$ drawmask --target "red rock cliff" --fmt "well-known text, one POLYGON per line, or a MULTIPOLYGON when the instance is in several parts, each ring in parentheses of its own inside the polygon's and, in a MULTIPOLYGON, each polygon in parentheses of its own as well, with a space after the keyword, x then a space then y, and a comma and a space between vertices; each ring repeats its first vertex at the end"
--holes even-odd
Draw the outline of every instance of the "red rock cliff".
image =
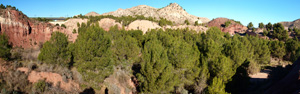
POLYGON ((29 48, 37 48, 46 41, 49 40, 53 31, 58 31, 65 32, 65 30, 64 28, 56 27, 52 25, 49 23, 40 22, 33 20, 30 19, 25 15, 23 13, 10 8, 6 8, 8 9, 0 9, 0 33, 4 33, 9 37, 9 41, 12 45, 14 47, 21 47, 26 49, 29 48))

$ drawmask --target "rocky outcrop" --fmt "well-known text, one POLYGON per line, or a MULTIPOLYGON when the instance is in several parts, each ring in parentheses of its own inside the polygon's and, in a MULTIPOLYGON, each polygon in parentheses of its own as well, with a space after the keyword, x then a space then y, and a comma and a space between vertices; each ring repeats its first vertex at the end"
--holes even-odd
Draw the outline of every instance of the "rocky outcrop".
POLYGON ((300 28, 300 19, 298 19, 292 22, 279 22, 286 28, 284 29, 292 28, 297 27, 295 28, 300 28))
POLYGON ((1 9, 0 11, 2 15, 0 17, 1 29, 1 33, 5 33, 9 38, 9 42, 15 47, 17 46, 19 47, 28 48, 32 47, 35 48, 48 38, 47 36, 52 34, 51 33, 49 26, 51 26, 50 24, 44 23, 36 23, 32 21, 25 15, 15 10, 7 8, 8 9, 1 9))
POLYGON ((64 33, 68 36, 68 40, 74 42, 75 42, 76 38, 77 40, 78 32, 78 27, 77 23, 79 23, 80 26, 83 22, 84 23, 86 24, 88 20, 89 19, 74 18, 70 19, 69 19, 63 23, 66 25, 66 29, 68 30, 64 30, 66 31, 62 33, 64 33), (72 32, 75 30, 77 32, 72 32))
POLYGON ((159 19, 160 18, 166 18, 166 19, 174 22, 177 24, 184 24, 184 21, 187 20, 192 24, 194 24, 195 21, 197 21, 200 23, 206 23, 210 20, 207 18, 199 17, 192 15, 188 14, 181 6, 176 3, 171 3, 171 4, 165 7, 161 8, 156 8, 145 5, 141 5, 134 7, 126 9, 119 9, 115 11, 107 13, 101 14, 104 15, 111 15, 119 17, 122 16, 129 16, 142 15, 146 17, 151 17, 159 19))
POLYGON ((197 33, 201 32, 205 32, 208 28, 203 26, 185 25, 169 26, 164 26, 162 27, 160 26, 156 23, 151 21, 145 20, 137 20, 129 24, 126 28, 128 30, 139 30, 143 31, 143 35, 144 34, 152 29, 161 29, 161 28, 165 30, 166 29, 184 29, 188 28, 189 30, 193 30, 197 32, 197 33))
POLYGON ((114 20, 115 19, 106 18, 101 19, 99 22, 98 21, 100 27, 104 29, 105 31, 109 31, 110 27, 115 26, 117 26, 119 30, 120 29, 122 28, 122 25, 114 20))
POLYGON ((145 20, 137 20, 131 23, 127 26, 127 30, 139 30, 143 31, 143 35, 144 34, 148 31, 152 29, 157 29, 162 28, 156 23, 151 21, 145 20))
POLYGON ((248 28, 240 24, 235 22, 235 21, 225 18, 217 18, 213 20, 207 23, 209 24, 206 24, 210 27, 217 27, 223 31, 224 32, 228 32, 228 33, 233 35, 234 34, 236 33, 234 32, 245 32, 247 29, 248 28), (226 22, 229 21, 232 23, 227 27, 225 27, 225 22, 226 22))
POLYGON ((0 23, 1 33, 5 33, 9 38, 9 42, 11 43, 13 47, 30 48, 36 49, 37 48, 41 47, 42 44, 46 41, 50 39, 51 37, 52 32, 57 31, 64 32, 68 32, 67 30, 58 26, 55 26, 49 23, 40 22, 33 20, 30 19, 25 15, 23 13, 10 8, 6 8, 8 9, 0 9, 0 23))

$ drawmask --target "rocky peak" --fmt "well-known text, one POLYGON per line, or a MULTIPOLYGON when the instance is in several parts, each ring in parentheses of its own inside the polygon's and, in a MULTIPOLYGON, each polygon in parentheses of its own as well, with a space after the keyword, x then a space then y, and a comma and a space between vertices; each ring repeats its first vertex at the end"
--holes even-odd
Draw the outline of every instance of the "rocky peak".
POLYGON ((171 3, 167 6, 163 8, 168 8, 176 10, 183 10, 183 9, 179 4, 175 3, 171 3))

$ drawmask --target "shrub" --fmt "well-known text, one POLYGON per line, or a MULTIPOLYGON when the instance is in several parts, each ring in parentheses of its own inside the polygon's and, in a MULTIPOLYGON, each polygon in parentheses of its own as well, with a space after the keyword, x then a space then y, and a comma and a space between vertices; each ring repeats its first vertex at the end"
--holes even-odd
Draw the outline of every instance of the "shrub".
POLYGON ((263 22, 259 23, 259 28, 262 29, 264 28, 264 24, 262 23, 263 22))
POLYGON ((197 20, 196 22, 195 20, 194 26, 198 26, 199 25, 197 20))
POLYGON ((228 27, 231 23, 231 21, 226 21, 225 23, 225 27, 228 27))
POLYGON ((189 21, 187 20, 184 21, 184 22, 186 25, 190 25, 189 21))
POLYGON ((0 58, 3 58, 7 60, 11 55, 10 50, 11 50, 11 46, 9 45, 7 36, 3 33, 4 34, 0 34, 0 58))
POLYGON ((38 82, 34 83, 34 86, 33 86, 36 91, 37 89, 37 91, 42 93, 43 92, 46 90, 46 85, 47 83, 43 80, 39 80, 38 82))
POLYGON ((170 21, 164 18, 160 18, 160 21, 159 19, 158 24, 161 26, 172 25, 174 24, 170 21))
POLYGON ((72 31, 73 34, 77 33, 76 29, 73 29, 73 33, 72 31))
POLYGON ((248 29, 252 29, 253 27, 253 25, 251 21, 247 26, 248 29))
POLYGON ((269 33, 267 30, 263 30, 263 36, 267 36, 269 33))
POLYGON ((67 28, 65 24, 61 24, 61 27, 67 28))
POLYGON ((70 62, 71 57, 71 53, 68 49, 68 40, 66 35, 62 33, 58 32, 53 32, 51 38, 49 41, 45 42, 38 57, 38 60, 42 61, 49 64, 56 64, 64 66, 68 66, 68 65, 70 62))

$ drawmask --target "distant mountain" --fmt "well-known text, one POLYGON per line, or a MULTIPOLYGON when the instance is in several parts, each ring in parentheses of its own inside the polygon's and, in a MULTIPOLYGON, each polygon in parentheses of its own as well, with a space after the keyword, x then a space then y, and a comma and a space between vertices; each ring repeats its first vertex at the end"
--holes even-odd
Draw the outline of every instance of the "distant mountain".
POLYGON ((295 28, 300 28, 300 19, 298 19, 292 22, 279 22, 284 25, 285 28, 292 28, 297 27, 295 28))
POLYGON ((210 21, 208 18, 193 16, 195 15, 191 15, 184 10, 181 6, 176 3, 171 3, 171 4, 165 7, 161 8, 156 8, 149 6, 145 5, 141 5, 134 7, 126 9, 119 9, 115 11, 101 14, 104 15, 111 15, 119 17, 122 16, 129 16, 142 15, 146 17, 153 17, 158 19, 161 18, 166 18, 166 19, 174 22, 177 24, 183 24, 185 20, 187 20, 192 24, 194 24, 196 20, 199 23, 206 23, 210 21))

